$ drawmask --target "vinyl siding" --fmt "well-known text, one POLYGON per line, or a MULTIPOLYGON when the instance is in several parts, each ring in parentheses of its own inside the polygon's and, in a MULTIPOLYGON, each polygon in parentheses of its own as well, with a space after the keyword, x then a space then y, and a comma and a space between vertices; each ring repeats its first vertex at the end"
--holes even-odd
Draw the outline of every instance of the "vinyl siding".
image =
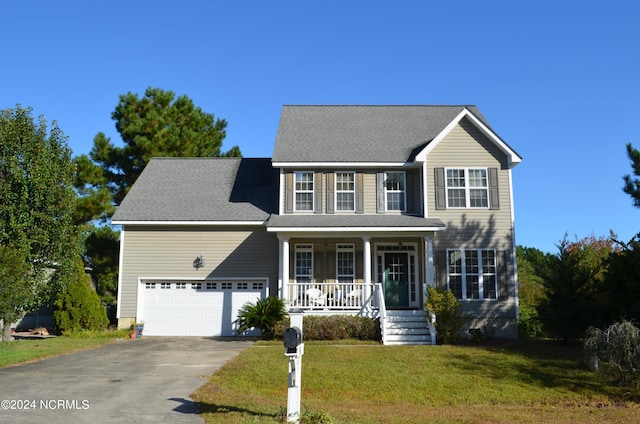
MULTIPOLYGON (((347 171, 362 175, 363 186, 362 188, 363 192, 362 196, 363 206, 362 213, 367 214, 375 214, 377 210, 376 176, 377 172, 393 171, 401 171, 406 173, 407 185, 406 201, 407 213, 414 215, 422 215, 422 198, 421 169, 395 169, 365 170, 361 169, 319 170, 315 170, 315 182, 321 182, 314 187, 316 194, 315 198, 314 210, 318 209, 318 202, 320 202, 320 210, 324 214, 330 213, 341 214, 354 214, 357 212, 331 211, 327 204, 328 199, 335 201, 335 187, 328 186, 334 183, 334 178, 328 176, 334 172, 347 171), (318 196, 318 190, 323 194, 318 196)), ((293 199, 293 190, 294 180, 292 176, 292 172, 287 171, 284 178, 285 186, 283 189, 285 194, 282 198, 285 202, 288 197, 293 199)), ((313 213, 310 211, 293 212, 287 209, 285 204, 281 205, 285 213, 297 213, 306 214, 313 213)), ((358 195, 356 191, 356 200, 358 195)))
POLYGON ((516 313, 515 286, 512 221, 508 163, 506 155, 500 150, 468 121, 464 119, 428 154, 426 176, 428 216, 441 218, 447 226, 446 231, 435 233, 434 245, 436 272, 436 287, 447 289, 446 248, 482 248, 495 249, 497 253, 498 281, 498 301, 461 301, 461 311, 475 313, 478 318, 470 320, 469 328, 478 328, 486 324, 487 317, 496 317, 496 325, 504 325, 509 328, 504 322, 512 322, 516 313), (499 209, 444 209, 436 210, 436 197, 435 168, 455 167, 466 168, 482 167, 498 169, 498 183, 499 209), (503 324, 497 324, 501 319, 503 324))
POLYGON ((427 161, 427 181, 428 195, 427 204, 429 216, 441 218, 447 226, 447 231, 438 234, 434 242, 434 248, 438 250, 457 247, 488 247, 509 251, 512 247, 512 224, 509 173, 506 156, 490 141, 464 118, 457 127, 428 154, 427 161), (499 209, 454 209, 436 210, 435 168, 440 167, 475 167, 498 168, 498 177, 499 209))
POLYGON ((209 278, 227 278, 242 277, 269 278, 269 291, 272 295, 277 292, 278 276, 278 241, 276 235, 266 232, 266 228, 230 227, 221 228, 209 227, 168 227, 124 226, 124 245, 120 300, 120 317, 134 317, 136 313, 138 278, 146 277, 187 278, 197 280, 209 278), (193 260, 201 254, 205 255, 205 266, 197 270, 193 267, 193 260))
POLYGON ((365 171, 364 174, 364 214, 376 214, 376 173, 372 171, 365 171))

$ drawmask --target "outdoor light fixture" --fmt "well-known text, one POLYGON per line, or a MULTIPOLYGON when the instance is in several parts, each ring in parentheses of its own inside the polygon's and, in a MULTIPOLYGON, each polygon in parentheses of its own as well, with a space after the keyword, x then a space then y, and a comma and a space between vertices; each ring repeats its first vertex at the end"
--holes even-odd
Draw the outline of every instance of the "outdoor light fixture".
POLYGON ((198 256, 197 256, 193 262, 193 267, 197 270, 205 265, 205 258, 204 253, 202 253, 198 256))

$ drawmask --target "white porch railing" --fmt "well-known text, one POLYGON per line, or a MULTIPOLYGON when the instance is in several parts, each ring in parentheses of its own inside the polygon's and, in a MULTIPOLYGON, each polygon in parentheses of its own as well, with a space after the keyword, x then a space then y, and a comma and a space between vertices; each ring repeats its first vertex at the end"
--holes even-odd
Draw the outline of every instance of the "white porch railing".
POLYGON ((385 344, 386 340, 386 316, 387 314, 386 309, 386 305, 384 296, 384 292, 382 283, 375 283, 375 291, 377 303, 379 310, 379 315, 381 332, 381 336, 383 345, 385 344))
POLYGON ((287 284, 286 289, 286 296, 289 307, 307 309, 338 310, 359 310, 363 308, 370 308, 375 305, 371 305, 372 284, 367 285, 363 283, 350 282, 346 283, 330 282, 295 282, 287 284))
MULTIPOLYGON (((436 340, 437 334, 435 326, 437 317, 430 311, 426 311, 427 315, 427 319, 430 332, 432 340, 432 344, 436 345, 436 340)), ((428 292, 427 290, 428 284, 424 282, 423 287, 423 304, 426 310, 426 303, 428 299, 428 292)))

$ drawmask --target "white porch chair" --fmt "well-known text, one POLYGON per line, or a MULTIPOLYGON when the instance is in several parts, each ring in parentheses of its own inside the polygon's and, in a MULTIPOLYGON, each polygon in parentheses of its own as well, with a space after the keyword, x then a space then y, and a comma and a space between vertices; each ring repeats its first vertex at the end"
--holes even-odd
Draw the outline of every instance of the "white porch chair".
POLYGON ((326 303, 326 294, 322 293, 321 289, 314 288, 310 288, 305 293, 309 302, 309 306, 324 306, 326 303))

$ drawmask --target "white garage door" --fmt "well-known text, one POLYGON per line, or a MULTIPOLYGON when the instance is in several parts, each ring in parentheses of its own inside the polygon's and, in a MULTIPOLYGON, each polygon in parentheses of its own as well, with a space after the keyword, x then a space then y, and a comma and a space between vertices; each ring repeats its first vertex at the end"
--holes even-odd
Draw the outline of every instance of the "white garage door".
POLYGON ((237 319, 238 310, 248 302, 255 303, 258 298, 263 299, 266 295, 266 281, 255 280, 247 281, 191 281, 169 280, 143 280, 139 292, 139 319, 144 321, 144 335, 155 336, 236 336, 234 321, 237 319))

